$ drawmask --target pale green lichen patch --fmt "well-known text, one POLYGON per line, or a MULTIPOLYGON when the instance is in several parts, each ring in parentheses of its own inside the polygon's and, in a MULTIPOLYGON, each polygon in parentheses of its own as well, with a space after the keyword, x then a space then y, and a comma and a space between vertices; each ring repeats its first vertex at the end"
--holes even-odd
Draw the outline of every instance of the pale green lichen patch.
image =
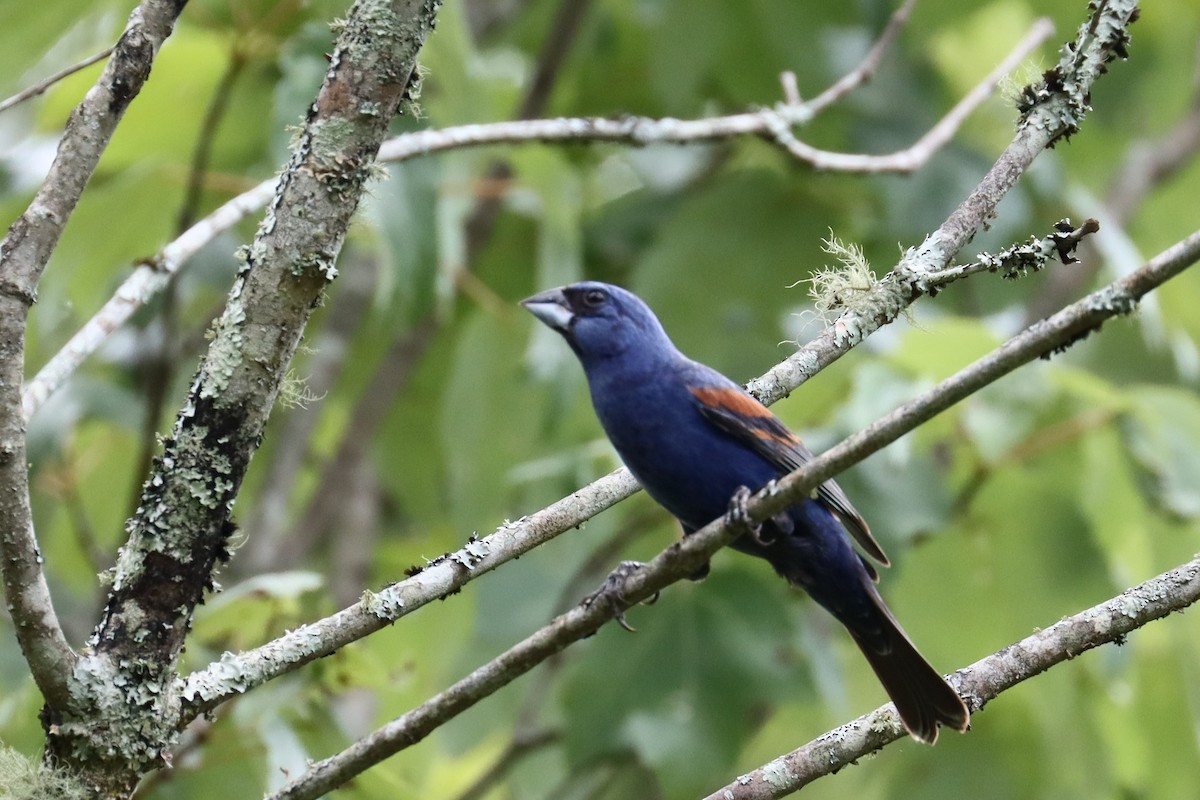
POLYGON ((206 399, 220 396, 227 388, 242 359, 244 340, 243 326, 246 320, 246 314, 241 302, 231 297, 224 312, 215 325, 213 331, 213 341, 209 349, 201 379, 199 396, 206 399))
POLYGON ((1137 300, 1126 291, 1115 285, 1110 285, 1103 290, 1095 294, 1090 303, 1092 307, 1106 312, 1124 315, 1132 313, 1137 308, 1137 300))
POLYGON ((258 651, 253 659, 229 652, 223 653, 221 659, 204 670, 188 676, 186 680, 176 682, 180 695, 186 702, 196 704, 227 697, 232 693, 242 693, 262 683, 271 676, 278 674, 278 665, 299 664, 321 651, 327 644, 320 628, 312 625, 303 625, 258 651))
POLYGON ((1117 609, 1122 615, 1130 619, 1138 619, 1141 615, 1145 606, 1145 601, 1132 594, 1128 593, 1123 595, 1117 609))
POLYGON ((310 274, 319 274, 326 282, 332 282, 338 274, 334 261, 326 255, 318 252, 307 252, 302 254, 294 260, 291 266, 291 272, 294 276, 299 277, 310 274))
POLYGON ((359 128, 352 122, 342 117, 333 116, 317 120, 310 124, 308 129, 310 146, 315 157, 323 167, 333 166, 323 161, 324 154, 341 152, 352 148, 359 128))
POLYGON ((52 734, 60 745, 64 744, 82 761, 98 755, 141 774, 161 766, 177 738, 178 701, 163 679, 162 667, 153 661, 92 654, 79 659, 73 672, 72 704, 52 734))
POLYGON ((1022 124, 1049 131, 1057 138, 1068 137, 1074 133, 1090 109, 1090 90, 1097 77, 1103 74, 1111 61, 1127 58, 1130 39, 1129 26, 1138 19, 1140 11, 1136 0, 1092 0, 1089 4, 1093 16, 1080 27, 1076 40, 1063 47, 1059 64, 1044 73, 1042 80, 1025 88, 1018 100, 1017 107, 1023 116, 1022 124))
POLYGON ((793 775, 786 762, 782 759, 775 759, 762 767, 762 772, 763 780, 775 789, 783 789, 791 784, 793 779, 793 775))
POLYGON ((917 247, 911 247, 905 250, 894 272, 898 280, 919 284, 923 277, 940 271, 949 260, 939 230, 930 235, 917 247))
POLYGON ((181 698, 192 703, 198 699, 204 700, 227 695, 231 692, 241 693, 247 690, 251 685, 237 655, 226 650, 218 661, 211 664, 203 671, 189 676, 180 689, 181 698))
POLYGON ((386 590, 379 592, 364 591, 360 599, 360 603, 365 611, 379 618, 387 620, 394 620, 399 616, 404 607, 403 599, 395 591, 386 590))
POLYGON ((451 559, 470 570, 474 569, 490 552, 489 543, 485 540, 472 539, 463 548, 451 555, 451 559))

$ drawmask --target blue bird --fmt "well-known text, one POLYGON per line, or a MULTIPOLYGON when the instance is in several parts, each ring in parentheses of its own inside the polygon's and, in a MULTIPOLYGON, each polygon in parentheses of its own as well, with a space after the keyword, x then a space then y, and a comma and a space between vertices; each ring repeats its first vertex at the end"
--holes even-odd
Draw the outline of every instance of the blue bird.
MULTIPOLYGON (((732 497, 745 487, 755 492, 813 458, 802 442, 762 404, 724 375, 685 356, 676 348, 650 308, 634 294, 615 286, 590 280, 547 291, 522 301, 522 305, 566 340, 584 367, 596 416, 622 460, 652 498, 679 520, 686 536, 727 513, 732 497)), ((870 563, 854 549, 851 536, 865 554, 886 567, 888 559, 841 488, 830 479, 813 495, 732 542, 733 549, 767 560, 790 584, 800 587, 844 625, 889 694, 905 727, 915 739, 932 744, 937 740, 939 723, 961 732, 969 726, 969 711, 960 697, 916 649, 874 587, 879 577, 870 563)))

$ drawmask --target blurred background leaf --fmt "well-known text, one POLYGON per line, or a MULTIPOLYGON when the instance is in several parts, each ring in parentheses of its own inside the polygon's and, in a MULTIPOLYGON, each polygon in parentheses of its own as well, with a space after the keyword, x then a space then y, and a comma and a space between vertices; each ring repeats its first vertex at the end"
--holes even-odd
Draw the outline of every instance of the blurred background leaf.
MULTIPOLYGON (((314 317, 293 372, 313 400, 276 411, 235 509, 243 547, 196 623, 183 667, 191 669, 322 615, 501 524, 536 510, 618 465, 593 416, 582 375, 566 347, 514 305, 533 291, 586 276, 622 283, 648 298, 681 348, 741 381, 759 374, 817 331, 804 281, 829 261, 820 243, 832 233, 862 246, 879 274, 948 215, 1008 141, 1016 115, 1002 93, 974 114, 956 139, 912 177, 813 174, 759 139, 640 149, 603 145, 490 147, 392 165, 364 203, 325 305, 314 317)), ((932 662, 949 671, 1186 559, 1200 548, 1199 272, 1172 281, 1140 316, 1112 323, 1064 355, 1007 377, 840 478, 894 558, 881 590, 932 662)), ((721 552, 708 581, 671 588, 656 606, 631 610, 636 636, 610 626, 338 793, 350 798, 692 799, 884 700, 873 676, 837 625, 758 562, 721 552), (468 795, 515 740, 531 736, 540 742, 468 795)), ((1093 93, 1094 112, 1079 134, 1041 157, 973 247, 978 250, 1045 233, 1062 216, 1098 215, 1111 244, 1012 284, 983 274, 929 299, 775 407, 819 451, 984 353, 1040 312, 1061 306, 1195 229, 1200 160, 1189 153, 1118 221, 1101 204, 1121 199, 1120 167, 1177 125, 1194 102, 1200 11, 1193 0, 1163 0, 1143 9, 1127 63, 1115 65, 1093 93)), ((561 28, 560 0, 467 0, 446 5, 425 51, 420 111, 396 119, 396 132, 514 117, 553 44, 565 49, 538 115, 704 116, 776 103, 781 71, 793 70, 809 98, 858 62, 894 8, 876 0, 850 4, 763 0, 739 4, 606 0, 583 3, 577 29, 561 28)), ((341 3, 193 0, 120 129, 47 270, 31 320, 28 370, 35 371, 109 296, 137 262, 177 235, 188 188, 199 187, 199 215, 279 170, 290 133, 320 84, 341 3), (196 146, 207 137, 212 152, 201 174, 192 171, 196 146)), ((588 593, 621 558, 647 558, 679 534, 676 525, 641 495, 375 636, 231 703, 186 736, 173 768, 148 779, 139 798, 251 797, 447 686, 588 593)), ((934 751, 907 742, 805 790, 817 798, 1189 797, 1200 780, 1200 622, 1194 613, 1172 618, 1042 675, 988 705, 967 736, 945 736, 934 751)), ((112 564, 158 431, 169 427, 233 274, 235 248, 253 233, 253 219, 208 247, 30 422, 34 510, 51 582, 72 641, 83 644, 104 596, 100 574, 112 564)), ((909 145, 1005 53, 1036 16, 1050 15, 1065 41, 1086 13, 1079 0, 922 0, 878 76, 800 133, 807 142, 838 151, 885 152, 909 145)), ((0 1, 1 93, 12 93, 111 44, 130 4, 0 1)), ((66 115, 99 71, 96 66, 0 116, 0 210, 13 220, 33 196, 66 115)), ((40 747, 39 703, 5 619, 0 624, 0 739, 33 754, 40 747)), ((1049 45, 1017 78, 1028 79, 1057 58, 1049 45)))

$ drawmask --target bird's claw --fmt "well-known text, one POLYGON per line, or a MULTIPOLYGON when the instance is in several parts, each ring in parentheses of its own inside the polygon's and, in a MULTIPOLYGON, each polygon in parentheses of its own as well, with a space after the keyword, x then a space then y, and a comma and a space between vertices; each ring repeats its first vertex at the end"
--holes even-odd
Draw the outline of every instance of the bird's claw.
MULTIPOLYGON (((622 561, 606 578, 603 585, 596 591, 584 598, 583 605, 588 608, 594 603, 601 600, 607 603, 619 625, 629 632, 637 632, 628 622, 624 614, 632 605, 625 596, 624 591, 625 581, 645 565, 636 561, 622 561)), ((651 605, 659 599, 659 592, 655 592, 652 596, 641 602, 644 605, 651 605)))
POLYGON ((770 544, 775 540, 762 538, 762 525, 753 522, 748 509, 748 503, 753 494, 747 486, 740 486, 734 493, 730 500, 726 518, 727 524, 740 528, 744 533, 748 534, 758 543, 765 546, 770 544))

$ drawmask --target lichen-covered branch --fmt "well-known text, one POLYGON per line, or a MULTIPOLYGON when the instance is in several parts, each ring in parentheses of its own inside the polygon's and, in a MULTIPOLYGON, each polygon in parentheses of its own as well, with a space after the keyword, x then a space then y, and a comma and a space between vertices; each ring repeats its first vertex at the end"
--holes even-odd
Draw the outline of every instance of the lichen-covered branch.
POLYGON ((756 521, 766 519, 806 496, 819 484, 858 462, 1004 375, 1029 362, 1061 351, 1085 337, 1113 317, 1131 313, 1144 295, 1200 260, 1200 234, 1200 230, 1159 254, 1141 268, 1070 305, 1045 320, 1033 324, 988 355, 968 366, 927 392, 815 458, 802 469, 778 481, 769 492, 762 493, 762 505, 752 505, 751 517, 756 521))
POLYGON ((302 626, 265 645, 240 654, 226 653, 220 661, 187 677, 180 690, 184 700, 185 721, 215 708, 230 698, 324 656, 381 629, 430 602, 456 593, 463 585, 566 531, 576 527, 598 512, 633 494, 639 486, 626 469, 620 469, 534 514, 501 526, 493 533, 437 559, 412 576, 375 592, 365 592, 359 602, 329 617, 302 626))
POLYGON ((943 286, 967 275, 982 271, 999 272, 1004 279, 1014 279, 1043 269, 1053 258, 1064 264, 1079 263, 1074 252, 1084 238, 1099 231, 1100 227, 1098 220, 1088 219, 1077 228, 1067 219, 1062 219, 1054 227, 1054 232, 1042 237, 1032 237, 1024 243, 1011 246, 997 253, 982 253, 977 256, 977 260, 966 264, 955 265, 923 277, 918 288, 924 293, 933 295, 943 286))
POLYGON ((24 375, 25 331, 29 308, 35 300, 39 279, 82 193, 125 110, 148 78, 155 54, 171 32, 185 0, 144 0, 133 13, 100 77, 69 117, 48 175, 26 211, 12 224, 0 245, 0 484, 6 488, 0 498, 0 572, 20 647, 50 708, 65 708, 69 697, 68 682, 75 659, 56 617, 41 565, 42 559, 35 536, 29 502, 25 426, 20 390, 24 375))
MULTIPOLYGON (((1121 641, 1131 632, 1200 601, 1200 558, 1187 563, 1132 588, 1107 601, 1058 622, 955 673, 950 680, 974 712, 1006 690, 1065 661, 1104 644, 1121 641)), ((792 752, 779 757, 706 796, 703 800, 775 800, 793 793, 819 778, 836 772, 906 735, 890 704, 832 730, 792 752)))
MULTIPOLYGON (((749 524, 764 521, 809 494, 821 483, 889 444, 971 394, 1033 360, 1064 349, 1112 317, 1131 313, 1142 296, 1200 259, 1200 235, 1198 231, 1128 276, 1069 306, 1050 319, 1030 327, 989 354, 853 436, 815 458, 750 499, 748 521, 717 520, 667 548, 652 560, 606 588, 608 602, 585 601, 450 687, 337 754, 314 764, 309 772, 289 784, 267 800, 309 800, 323 794, 389 756, 417 742, 449 720, 576 641, 592 634, 615 614, 657 594, 672 583, 691 577, 715 552, 741 535, 749 524)), ((971 697, 973 684, 962 683, 962 688, 971 697)), ((901 727, 893 720, 896 737, 901 727)), ((988 697, 980 694, 979 705, 988 697)))
POLYGON ((419 50, 435 21, 437 0, 358 0, 343 23, 325 80, 293 147, 275 195, 252 244, 241 253, 242 265, 185 403, 144 488, 139 508, 127 525, 129 537, 118 558, 106 607, 92 638, 90 652, 76 665, 71 705, 52 723, 47 752, 80 772, 98 791, 120 796, 144 773, 163 764, 179 727, 180 703, 174 670, 195 606, 214 582, 216 568, 228 555, 229 513, 308 317, 336 272, 334 264, 390 121, 404 96, 419 50))

